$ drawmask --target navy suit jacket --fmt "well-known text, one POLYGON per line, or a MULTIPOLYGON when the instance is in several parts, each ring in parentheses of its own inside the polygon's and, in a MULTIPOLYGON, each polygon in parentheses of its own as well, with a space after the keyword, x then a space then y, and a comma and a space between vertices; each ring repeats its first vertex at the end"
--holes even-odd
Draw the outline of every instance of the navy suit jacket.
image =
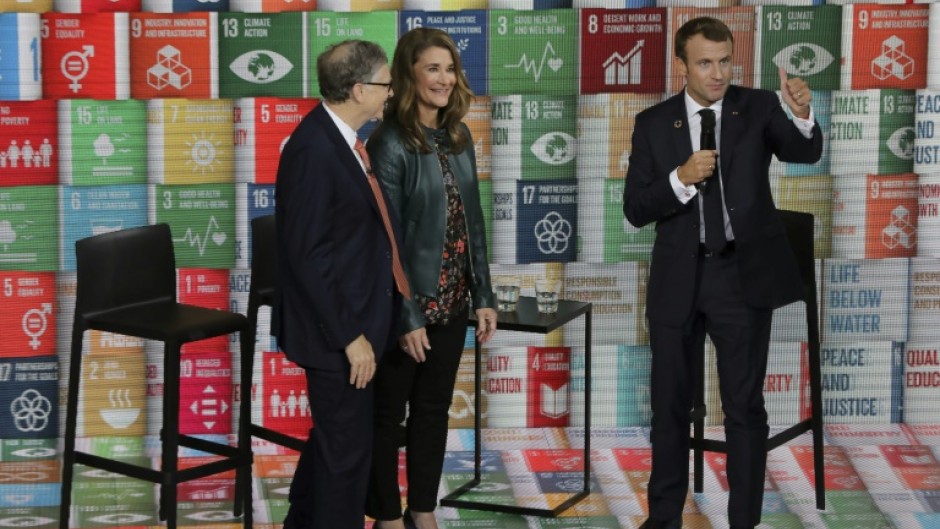
MULTIPOLYGON (((735 238, 737 258, 746 303, 751 307, 773 309, 800 299, 803 290, 798 268, 772 197, 768 172, 772 154, 783 162, 814 163, 822 155, 823 137, 817 123, 811 139, 805 138, 786 116, 776 95, 770 91, 731 86, 722 102, 719 160, 726 207, 735 238)), ((636 120, 629 166, 625 184, 623 210, 628 221, 637 228, 655 221, 656 234, 651 261, 647 297, 647 315, 650 320, 672 326, 682 326, 690 315, 694 296, 700 236, 698 196, 682 205, 671 186, 668 174, 686 162, 693 152, 683 92, 640 113, 636 120)))
MULTIPOLYGON (((377 361, 396 338, 395 329, 401 298, 394 285, 391 262, 391 246, 375 198, 357 158, 321 104, 305 116, 282 151, 276 181, 276 224, 278 260, 278 280, 272 316, 272 334, 277 337, 278 345, 290 360, 306 368, 342 370, 349 366, 344 348, 361 334, 371 343, 377 361)), ((390 214, 396 238, 400 239, 397 221, 390 214)))

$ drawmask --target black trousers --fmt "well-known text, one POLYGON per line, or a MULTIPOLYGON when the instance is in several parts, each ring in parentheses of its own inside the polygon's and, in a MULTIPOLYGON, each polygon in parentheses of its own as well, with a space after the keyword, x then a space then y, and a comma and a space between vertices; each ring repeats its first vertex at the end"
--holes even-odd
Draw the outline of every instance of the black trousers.
POLYGON ((426 352, 426 362, 418 363, 397 347, 385 355, 379 365, 375 380, 375 429, 372 466, 366 503, 366 514, 378 520, 393 520, 402 516, 400 491, 398 483, 399 429, 408 409, 406 429, 407 503, 413 511, 430 512, 436 508, 448 430, 448 415, 467 330, 467 316, 462 316, 441 325, 428 325, 426 329, 431 349, 426 352))
POLYGON ((651 379, 652 430, 652 472, 648 489, 650 516, 667 520, 681 516, 689 485, 689 449, 690 415, 695 389, 702 374, 695 372, 695 356, 702 354, 706 332, 716 346, 720 395, 725 418, 724 426, 728 445, 727 470, 729 489, 728 518, 732 526, 756 526, 760 521, 766 463, 766 442, 769 431, 763 395, 772 317, 772 310, 750 308, 744 301, 735 255, 699 258, 696 298, 689 322, 682 329, 649 323, 652 354, 651 379))
POLYGON ((369 468, 371 464, 373 421, 374 383, 359 390, 349 383, 349 366, 344 371, 306 370, 308 394, 314 426, 301 453, 289 493, 290 508, 284 523, 284 529, 362 529, 364 525, 364 506, 369 468))

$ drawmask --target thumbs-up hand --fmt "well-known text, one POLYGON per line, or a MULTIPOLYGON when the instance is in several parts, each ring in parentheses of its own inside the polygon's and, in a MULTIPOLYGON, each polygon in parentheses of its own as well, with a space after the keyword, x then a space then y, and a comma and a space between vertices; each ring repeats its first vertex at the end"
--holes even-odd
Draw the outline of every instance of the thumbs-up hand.
POLYGON ((779 67, 780 89, 784 103, 788 105, 793 115, 802 119, 807 119, 810 114, 810 103, 812 99, 812 95, 808 85, 804 80, 798 77, 788 79, 785 69, 779 67))

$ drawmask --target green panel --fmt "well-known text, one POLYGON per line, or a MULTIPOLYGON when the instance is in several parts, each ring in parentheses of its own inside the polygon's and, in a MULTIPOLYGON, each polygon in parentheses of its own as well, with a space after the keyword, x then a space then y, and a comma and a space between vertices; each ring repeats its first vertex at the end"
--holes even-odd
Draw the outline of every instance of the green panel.
POLYGON ((763 513, 761 516, 761 527, 764 529, 803 529, 804 525, 799 517, 795 514, 773 513, 763 513))
POLYGON ((871 514, 820 514, 823 520, 826 528, 831 529, 894 529, 895 526, 888 521, 882 513, 873 513, 871 514))
POLYGON ((760 33, 760 70, 759 87, 772 90, 780 90, 778 67, 785 67, 790 77, 800 77, 806 80, 813 90, 837 90, 840 86, 840 72, 842 21, 842 7, 837 5, 816 6, 763 6, 757 11, 760 18, 758 25, 760 33))
POLYGON ((906 90, 886 90, 880 90, 881 104, 881 116, 879 130, 879 155, 878 174, 882 175, 906 173, 913 171, 915 131, 915 107, 916 97, 914 91, 906 90))
MULTIPOLYGON (((443 520, 440 526, 443 529, 531 529, 525 517, 518 515, 473 510, 469 509, 460 509, 458 512, 459 519, 455 519, 443 520)), ((467 498, 466 494, 461 499, 467 498)))
POLYGON ((236 518, 233 513, 233 502, 229 501, 225 502, 221 501, 208 501, 192 502, 178 502, 178 517, 181 525, 219 524, 220 523, 240 523, 240 518, 236 518))
POLYGON ((495 10, 489 12, 490 55, 489 76, 490 95, 530 94, 573 95, 578 94, 578 62, 577 9, 551 9, 532 11, 495 10))
POLYGON ((522 179, 529 180, 552 178, 575 178, 577 167, 576 159, 577 149, 577 98, 573 96, 522 95, 521 172, 522 179))
POLYGON ((841 514, 877 513, 879 511, 868 491, 828 491, 826 494, 826 501, 827 511, 832 513, 841 514))
MULTIPOLYGON (((612 263, 626 261, 649 261, 652 245, 655 239, 655 233, 654 223, 641 228, 635 228, 626 221, 623 212, 623 195, 625 183, 625 179, 607 179, 605 185, 604 214, 604 263, 612 263)), ((598 226, 586 226, 582 229, 598 229, 598 226)))
POLYGON ((91 447, 89 451, 92 454, 113 459, 118 458, 142 458, 146 457, 143 437, 129 436, 104 436, 91 439, 91 447))
POLYGON ((14 507, 0 508, 0 527, 27 527, 31 529, 53 529, 58 528, 59 506, 47 506, 45 507, 14 507))
POLYGON ((172 233, 177 267, 226 268, 233 268, 235 264, 235 193, 233 184, 206 184, 202 185, 155 185, 154 199, 156 207, 156 223, 169 223, 172 233))
POLYGON ((56 451, 57 443, 57 439, 9 439, 5 440, 0 440, 0 462, 12 462, 33 461, 54 459, 58 456, 56 451))
POLYGON ((267 510, 269 520, 279 521, 284 520, 290 507, 290 502, 286 499, 272 499, 264 502, 265 507, 267 510))
POLYGON ((264 500, 287 500, 290 486, 292 482, 292 478, 286 477, 266 477, 257 479, 261 496, 264 500))
POLYGON ((0 270, 43 271, 58 271, 58 237, 59 227, 58 202, 59 190, 58 186, 20 186, 17 187, 0 188, 0 270))
POLYGON ((73 492, 73 501, 76 505, 106 507, 110 505, 128 505, 135 506, 140 509, 149 509, 154 505, 156 497, 152 483, 125 477, 90 481, 75 481, 73 492))
POLYGON ((97 185, 147 183, 147 115, 146 102, 138 100, 107 101, 103 100, 71 100, 60 103, 60 126, 71 133, 61 138, 63 147, 69 145, 71 152, 72 185, 97 185))
POLYGON ((71 523, 75 527, 88 528, 112 528, 118 526, 149 526, 159 524, 156 509, 154 505, 143 507, 138 505, 122 504, 112 504, 104 506, 92 505, 74 505, 71 523))
MULTIPOLYGON (((398 13, 394 11, 357 12, 349 13, 321 12, 312 12, 308 14, 308 28, 309 54, 311 69, 315 69, 317 57, 330 45, 349 39, 359 39, 371 41, 380 45, 386 52, 389 62, 391 62, 397 40, 397 21, 398 13)), ((320 97, 319 86, 315 75, 311 75, 309 97, 320 97)))
MULTIPOLYGON (((469 492, 462 495, 459 499, 470 501, 475 501, 505 505, 516 505, 512 486, 509 476, 503 472, 484 474, 482 482, 469 492)), ((452 492, 469 481, 472 476, 463 473, 453 474, 447 474, 443 475, 444 487, 448 493, 452 492)))
POLYGON ((286 13, 221 13, 218 20, 219 58, 219 93, 221 98, 261 96, 302 97, 305 68, 303 38, 303 12, 286 13))
POLYGON ((532 518, 535 523, 533 527, 537 529, 570 529, 574 528, 595 529, 620 529, 622 527, 616 517, 608 515, 606 516, 588 516, 552 518, 532 518))

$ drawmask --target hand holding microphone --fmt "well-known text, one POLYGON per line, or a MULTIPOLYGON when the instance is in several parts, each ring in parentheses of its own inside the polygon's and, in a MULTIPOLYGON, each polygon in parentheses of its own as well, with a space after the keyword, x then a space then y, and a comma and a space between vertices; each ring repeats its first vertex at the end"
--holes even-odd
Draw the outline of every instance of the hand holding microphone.
POLYGON ((683 185, 693 185, 702 192, 707 181, 710 177, 717 175, 718 152, 714 150, 700 150, 694 152, 683 165, 678 168, 678 176, 683 185))
MULTIPOLYGON (((699 113, 701 117, 700 151, 711 151, 714 155, 710 169, 709 177, 713 174, 717 164, 717 147, 715 135, 715 125, 716 121, 714 111, 710 109, 702 109, 699 113)), ((695 185, 701 191, 705 191, 708 185, 708 180, 703 180, 695 185)))
POLYGON ((681 182, 685 185, 694 185, 700 192, 705 191, 708 185, 707 179, 716 174, 718 155, 715 134, 715 118, 714 111, 706 108, 699 112, 702 117, 700 141, 700 149, 692 154, 685 164, 679 168, 678 175, 681 182))

